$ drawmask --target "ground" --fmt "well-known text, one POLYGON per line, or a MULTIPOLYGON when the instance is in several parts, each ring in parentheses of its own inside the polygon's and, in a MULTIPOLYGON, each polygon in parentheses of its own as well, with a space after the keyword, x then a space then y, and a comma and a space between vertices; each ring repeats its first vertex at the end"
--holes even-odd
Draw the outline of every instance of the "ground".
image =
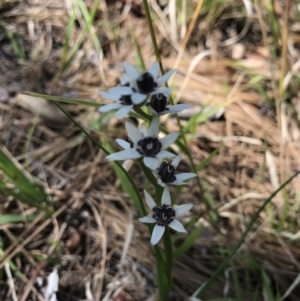
MULTIPOLYGON (((139 50, 147 66, 156 60, 142 1, 0 1, 0 96, 2 151, 25 173, 43 186, 48 196, 51 213, 4 194, 0 194, 0 208, 3 215, 29 216, 26 220, 15 222, 1 219, 0 300, 41 300, 35 277, 46 277, 57 266, 60 278, 58 300, 86 300, 89 289, 95 300, 156 300, 155 261, 149 239, 148 229, 137 221, 138 215, 130 197, 124 191, 114 169, 98 146, 81 132, 52 101, 27 94, 31 92, 74 99, 83 99, 95 103, 107 103, 97 93, 99 89, 105 90, 117 84, 125 61, 140 67, 139 50)), ((202 188, 202 193, 194 179, 177 194, 176 203, 194 202, 191 214, 184 217, 183 223, 196 216, 197 221, 191 230, 199 229, 199 234, 191 247, 174 262, 174 287, 170 300, 187 300, 216 270, 236 244, 264 200, 299 169, 300 131, 300 108, 299 104, 300 8, 296 1, 181 1, 149 1, 158 44, 165 70, 177 67, 178 71, 170 83, 174 89, 174 102, 191 104, 191 108, 179 114, 181 123, 187 131, 186 137, 202 188)), ((261 213, 235 257, 206 293, 205 300, 232 296, 236 300, 278 300, 289 293, 285 300, 298 301, 300 293, 297 277, 300 269, 299 236, 299 176, 278 193, 261 213), (289 291, 294 280, 296 285, 289 291)), ((123 124, 111 115, 101 115, 95 107, 63 102, 63 108, 98 141, 111 150, 119 148, 113 140, 118 137, 127 139, 123 124)), ((148 184, 137 164, 133 164, 128 170, 141 192, 148 184)), ((177 119, 172 117, 164 119, 164 126, 170 132, 178 129, 177 119)), ((184 155, 179 170, 189 173, 191 166, 184 155)), ((185 237, 181 236, 176 243, 179 248, 185 237)), ((6 177, 0 172, 1 181, 6 177)), ((176 145, 172 151, 180 151, 176 145)))

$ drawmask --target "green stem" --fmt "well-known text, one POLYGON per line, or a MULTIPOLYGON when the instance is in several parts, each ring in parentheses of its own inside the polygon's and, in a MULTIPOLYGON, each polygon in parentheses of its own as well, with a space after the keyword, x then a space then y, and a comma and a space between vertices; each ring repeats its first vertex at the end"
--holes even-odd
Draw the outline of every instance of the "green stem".
MULTIPOLYGON (((157 276, 159 283, 160 291, 162 300, 169 300, 164 298, 168 297, 170 289, 171 289, 173 280, 172 277, 173 252, 172 243, 170 233, 168 226, 166 226, 165 231, 163 238, 164 247, 165 255, 165 260, 164 264, 163 275, 165 275, 164 279, 161 278, 162 265, 162 261, 157 259, 157 276), (165 280, 165 279, 167 279, 167 284, 165 280)), ((145 166, 142 160, 140 160, 140 165, 145 175, 150 182, 155 188, 156 192, 156 202, 158 206, 160 206, 160 202, 162 198, 163 190, 161 186, 157 184, 157 178, 153 175, 152 171, 145 166)), ((158 250, 155 249, 157 255, 158 250)))
POLYGON ((136 106, 135 106, 134 110, 136 110, 134 111, 142 117, 141 119, 145 120, 149 122, 151 121, 152 116, 149 115, 143 111, 140 107, 136 106))
POLYGON ((170 289, 171 289, 173 280, 172 277, 173 256, 173 251, 171 237, 169 227, 166 226, 165 232, 163 238, 164 245, 165 251, 166 272, 166 274, 169 284, 170 289))
POLYGON ((157 281, 160 293, 160 301, 168 301, 169 299, 169 282, 168 282, 166 277, 165 276, 165 263, 162 256, 161 252, 158 246, 154 246, 155 255, 156 259, 157 273, 157 281))
POLYGON ((205 284, 198 293, 196 297, 201 298, 218 276, 219 274, 223 272, 227 265, 244 242, 245 239, 250 230, 259 216, 266 206, 273 198, 273 197, 299 174, 300 174, 300 170, 291 177, 280 186, 276 191, 271 194, 269 198, 265 200, 263 204, 255 214, 244 233, 231 253, 226 259, 218 268, 211 277, 205 284))
POLYGON ((151 38, 155 53, 156 57, 156 60, 159 62, 160 66, 161 72, 164 73, 163 69, 160 55, 156 39, 154 29, 151 18, 150 10, 149 7, 148 2, 147 0, 143 0, 143 4, 145 11, 147 21, 149 30, 150 32, 151 38))
MULTIPOLYGON (((163 68, 160 54, 156 39, 153 25, 150 12, 149 6, 147 0, 143 0, 143 3, 145 11, 148 27, 150 32, 151 38, 157 61, 159 62, 160 66, 161 73, 164 74, 164 68, 163 68)), ((220 230, 218 224, 218 216, 217 212, 205 197, 202 185, 198 177, 196 179, 199 190, 201 200, 204 202, 207 212, 209 212, 210 218, 215 229, 220 233, 220 230)), ((181 136, 183 140, 183 143, 187 149, 188 147, 187 141, 186 139, 183 128, 180 121, 178 114, 175 114, 177 123, 179 127, 181 136)), ((190 151, 185 154, 187 155, 193 172, 197 174, 197 168, 194 163, 190 151)), ((171 95, 170 98, 170 102, 172 105, 175 103, 171 95)), ((166 84, 167 88, 169 86, 166 84)))
POLYGON ((157 182, 157 180, 153 174, 151 170, 146 167, 143 162, 141 158, 139 161, 140 163, 141 169, 142 167, 143 172, 151 184, 156 188, 157 182))

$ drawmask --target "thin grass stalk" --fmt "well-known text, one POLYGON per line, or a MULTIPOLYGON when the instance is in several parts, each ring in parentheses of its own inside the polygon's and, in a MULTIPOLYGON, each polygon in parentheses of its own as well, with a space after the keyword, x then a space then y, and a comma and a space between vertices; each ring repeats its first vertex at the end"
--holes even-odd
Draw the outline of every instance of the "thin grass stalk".
MULTIPOLYGON (((39 114, 36 114, 36 115, 33 120, 32 125, 29 130, 26 136, 26 139, 24 149, 24 154, 28 154, 29 152, 30 143, 35 129, 38 121, 39 119, 39 114)), ((26 156, 25 161, 24 167, 26 171, 27 169, 28 171, 30 165, 29 156, 26 156)))
MULTIPOLYGON (((53 80, 51 86, 55 85, 59 79, 61 75, 67 68, 71 62, 74 58, 85 38, 93 23, 93 21, 96 15, 97 10, 102 0, 97 0, 94 4, 91 11, 90 16, 90 18, 86 23, 80 35, 74 46, 70 52, 69 56, 65 55, 65 60, 61 66, 59 71, 53 80)), ((75 4, 73 8, 74 10, 78 8, 79 8, 79 2, 75 1, 75 4)), ((72 19, 75 22, 75 11, 74 13, 74 19, 72 15, 72 19)), ((73 23, 69 26, 73 27, 75 23, 73 23)), ((68 49, 66 48, 65 48, 67 53, 68 49)), ((71 30, 72 28, 68 29, 71 30)))
POLYGON ((152 23, 150 11, 149 7, 148 2, 147 0, 143 0, 143 4, 145 11, 147 22, 150 33, 151 38, 155 53, 156 57, 156 59, 159 63, 160 65, 160 69, 163 75, 164 73, 163 67, 162 65, 161 58, 157 43, 153 25, 152 23))
POLYGON ((192 16, 192 18, 188 27, 188 29, 181 44, 181 53, 183 53, 187 45, 189 39, 195 26, 196 21, 198 16, 199 16, 204 0, 199 0, 192 16))
MULTIPOLYGON (((72 121, 88 138, 92 141, 104 152, 108 155, 109 155, 109 152, 94 138, 77 122, 71 117, 69 113, 62 108, 59 103, 55 102, 53 103, 72 121)), ((142 200, 137 187, 132 179, 127 172, 119 162, 115 162, 116 164, 125 175, 128 179, 132 186, 136 194, 139 201, 141 210, 143 215, 146 215, 146 211, 142 200)))
POLYGON ((272 200, 275 195, 280 191, 289 183, 299 174, 300 174, 300 171, 297 171, 296 173, 287 180, 276 190, 271 194, 269 198, 267 198, 260 208, 257 211, 251 220, 248 226, 235 247, 231 253, 217 269, 207 282, 206 282, 200 290, 197 295, 197 298, 201 298, 203 295, 209 288, 219 275, 221 273, 222 273, 230 261, 242 245, 244 242, 246 237, 250 231, 255 222, 258 218, 260 214, 264 209, 268 203, 272 200))
POLYGON ((135 46, 135 47, 139 61, 140 67, 141 65, 142 70, 146 70, 146 67, 142 53, 141 48, 138 42, 135 34, 132 28, 130 28, 130 34, 135 46))
POLYGON ((289 24, 290 18, 291 0, 286 0, 285 13, 285 17, 283 29, 282 38, 282 46, 281 67, 280 73, 279 92, 279 97, 280 95, 279 101, 283 101, 284 91, 285 93, 283 84, 286 74, 288 58, 288 44, 289 24))
MULTIPOLYGON (((291 4, 291 0, 287 0, 285 6, 285 17, 283 30, 282 37, 282 48, 281 65, 280 74, 279 89, 278 106, 279 112, 278 116, 279 120, 279 125, 282 132, 284 131, 284 127, 282 119, 282 115, 285 114, 284 98, 285 94, 285 89, 283 85, 284 79, 286 75, 288 59, 288 43, 289 25, 291 4)), ((280 150, 280 171, 281 183, 286 179, 286 138, 282 137, 281 145, 280 150)), ((283 189, 282 194, 284 201, 283 210, 280 219, 279 227, 279 231, 283 231, 285 221, 287 216, 289 205, 289 198, 286 189, 283 189)))

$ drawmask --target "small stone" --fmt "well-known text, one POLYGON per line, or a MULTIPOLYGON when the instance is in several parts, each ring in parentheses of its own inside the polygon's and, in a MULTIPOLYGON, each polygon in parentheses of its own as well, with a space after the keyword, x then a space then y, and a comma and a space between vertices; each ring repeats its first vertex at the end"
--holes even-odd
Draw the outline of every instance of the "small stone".
POLYGON ((243 58, 245 54, 245 47, 244 45, 240 43, 235 43, 237 44, 232 45, 232 59, 238 60, 243 58))
POLYGON ((1 87, 0 88, 0 103, 7 103, 9 100, 9 95, 6 89, 1 87))

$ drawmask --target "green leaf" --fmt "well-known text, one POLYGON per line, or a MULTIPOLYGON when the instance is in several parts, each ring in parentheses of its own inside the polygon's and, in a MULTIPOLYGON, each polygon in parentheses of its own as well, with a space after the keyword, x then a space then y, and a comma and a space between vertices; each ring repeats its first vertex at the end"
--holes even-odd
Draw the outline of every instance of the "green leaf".
MULTIPOLYGON (((8 262, 10 269, 14 271, 19 278, 26 283, 28 283, 28 280, 25 275, 23 275, 15 264, 10 260, 8 262)), ((0 256, 4 255, 4 252, 2 248, 0 248, 0 256)))
POLYGON ((267 298, 265 298, 269 301, 276 301, 276 299, 274 297, 270 286, 271 286, 270 280, 269 277, 264 270, 262 270, 263 290, 263 291, 267 298))
POLYGON ((5 214, 0 216, 0 225, 8 224, 11 223, 15 223, 28 222, 32 221, 38 216, 34 215, 31 215, 13 214, 5 214))
POLYGON ((206 165, 208 165, 214 157, 218 154, 220 150, 223 146, 224 145, 220 145, 219 147, 215 149, 212 153, 210 153, 208 157, 201 161, 201 163, 199 163, 196 167, 197 171, 200 171, 204 169, 206 165))
MULTIPOLYGON (((131 175, 129 175, 126 170, 127 175, 121 170, 116 162, 111 162, 112 166, 114 170, 117 175, 117 177, 120 181, 123 191, 127 193, 130 197, 135 207, 138 211, 141 216, 145 215, 146 214, 145 210, 141 204, 140 199, 134 189, 134 188, 128 178, 131 175)), ((102 139, 102 144, 109 153, 112 153, 113 151, 112 147, 107 142, 102 139)))
POLYGON ((4 29, 5 36, 6 35, 10 41, 10 45, 11 45, 13 51, 17 58, 21 59, 25 59, 26 58, 24 48, 23 42, 22 38, 14 33, 10 28, 10 26, 1 20, 0 22, 0 26, 4 29))
POLYGON ((73 104, 81 105, 99 108, 102 105, 97 103, 81 99, 74 98, 70 98, 60 97, 43 94, 36 93, 30 92, 22 92, 22 94, 27 95, 34 97, 37 97, 49 100, 56 102, 61 102, 73 104))
POLYGON ((280 191, 289 183, 299 174, 300 174, 300 171, 298 171, 281 185, 280 187, 271 194, 269 198, 268 197, 256 212, 254 216, 252 218, 249 224, 236 245, 229 255, 223 262, 216 270, 212 276, 210 278, 201 288, 197 290, 197 298, 201 298, 203 295, 209 288, 212 284, 216 280, 220 273, 222 273, 241 246, 250 230, 258 218, 260 214, 271 200, 273 199, 276 194, 280 191))
POLYGON ((31 206, 41 209, 46 209, 45 205, 49 203, 48 197, 44 190, 43 186, 38 183, 31 178, 24 170, 20 170, 13 161, 10 157, 8 152, 0 149, 0 174, 4 175, 0 181, 0 191, 8 195, 10 195, 31 206))
MULTIPOLYGON (((146 211, 144 207, 143 202, 140 196, 139 191, 137 187, 131 177, 128 173, 119 162, 115 162, 112 164, 118 168, 118 172, 120 171, 122 174, 121 179, 124 175, 127 178, 126 183, 124 179, 123 180, 124 185, 126 185, 126 188, 130 194, 133 200, 137 204, 137 199, 138 201, 137 210, 139 210, 141 215, 146 215, 146 211)), ((60 105, 60 104, 55 102, 56 105, 80 130, 92 141, 102 150, 107 154, 111 153, 102 145, 102 144, 89 134, 87 130, 86 130, 76 121, 71 117, 69 113, 64 110, 60 105)))
POLYGON ((160 292, 160 299, 158 300, 162 300, 166 301, 169 300, 169 292, 170 288, 169 286, 168 279, 166 276, 165 272, 166 266, 158 246, 154 246, 156 262, 157 271, 156 272, 156 279, 160 292))
POLYGON ((228 298, 224 298, 210 299, 206 301, 242 301, 242 299, 234 298, 226 297, 228 298))
POLYGON ((226 106, 226 103, 223 103, 209 109, 208 111, 204 112, 204 109, 209 107, 207 106, 206 106, 202 108, 195 114, 190 118, 189 119, 183 129, 183 131, 184 133, 189 132, 196 132, 196 126, 200 124, 205 122, 208 119, 217 113, 218 111, 226 106))
POLYGON ((231 265, 231 269, 233 281, 233 285, 235 289, 236 295, 238 299, 238 300, 242 300, 242 297, 240 285, 237 272, 234 264, 232 260, 231 265))
POLYGON ((177 258, 188 251, 193 245, 195 241, 199 236, 204 226, 202 225, 204 224, 200 224, 198 227, 193 230, 191 234, 189 234, 187 238, 184 241, 176 250, 174 253, 174 258, 177 258))

